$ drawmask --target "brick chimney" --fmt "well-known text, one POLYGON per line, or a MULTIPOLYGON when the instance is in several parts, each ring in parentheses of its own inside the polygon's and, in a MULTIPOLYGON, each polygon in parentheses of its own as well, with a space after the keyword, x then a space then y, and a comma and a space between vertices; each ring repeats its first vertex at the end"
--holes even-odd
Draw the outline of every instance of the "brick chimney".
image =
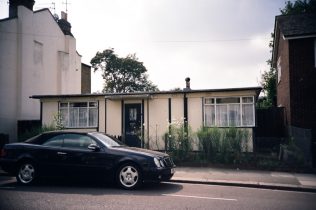
POLYGON ((66 13, 62 11, 61 13, 61 17, 57 22, 59 26, 65 35, 69 35, 73 36, 71 32, 71 24, 68 22, 67 17, 67 13, 66 13))
POLYGON ((68 16, 66 12, 62 11, 61 12, 61 19, 63 19, 67 21, 67 16, 68 16))
POLYGON ((16 17, 17 17, 17 11, 18 13, 17 8, 19 6, 23 6, 33 11, 33 7, 35 2, 34 0, 9 0, 9 18, 16 17))

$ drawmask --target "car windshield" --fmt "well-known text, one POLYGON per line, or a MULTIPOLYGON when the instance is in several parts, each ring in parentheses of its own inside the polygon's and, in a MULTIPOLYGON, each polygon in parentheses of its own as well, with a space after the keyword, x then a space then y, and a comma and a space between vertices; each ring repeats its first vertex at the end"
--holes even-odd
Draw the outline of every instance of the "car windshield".
POLYGON ((102 133, 91 133, 92 135, 101 141, 108 147, 114 147, 125 146, 124 144, 117 139, 115 139, 115 138, 102 133))

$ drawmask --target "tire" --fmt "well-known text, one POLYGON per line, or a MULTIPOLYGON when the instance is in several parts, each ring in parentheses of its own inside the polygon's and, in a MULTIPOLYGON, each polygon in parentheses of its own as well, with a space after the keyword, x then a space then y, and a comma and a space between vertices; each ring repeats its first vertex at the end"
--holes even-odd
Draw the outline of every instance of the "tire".
POLYGON ((140 169, 135 164, 131 163, 126 163, 119 167, 116 177, 117 183, 121 188, 129 190, 135 189, 141 186, 142 184, 142 175, 140 169))
POLYGON ((29 185, 33 184, 36 178, 37 169, 36 168, 35 164, 31 161, 23 161, 19 166, 17 171, 16 178, 19 184, 24 185, 29 185))

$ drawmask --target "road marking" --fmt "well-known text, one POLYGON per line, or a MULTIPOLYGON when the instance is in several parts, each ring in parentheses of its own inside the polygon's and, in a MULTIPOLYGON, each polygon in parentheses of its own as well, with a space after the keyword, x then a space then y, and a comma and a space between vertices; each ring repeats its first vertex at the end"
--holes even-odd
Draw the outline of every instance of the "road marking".
POLYGON ((180 197, 187 198, 194 198, 201 199, 216 200, 231 201, 237 201, 237 199, 225 198, 208 197, 198 196, 182 195, 173 194, 161 194, 164 196, 180 197))

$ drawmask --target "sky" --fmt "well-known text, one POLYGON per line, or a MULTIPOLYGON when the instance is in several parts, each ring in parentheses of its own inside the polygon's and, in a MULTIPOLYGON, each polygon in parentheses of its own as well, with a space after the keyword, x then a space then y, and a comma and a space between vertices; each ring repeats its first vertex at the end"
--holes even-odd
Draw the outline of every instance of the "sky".
MULTIPOLYGON (((102 51, 113 47, 115 52, 120 58, 135 53, 139 61, 143 62, 148 71, 149 78, 161 90, 168 90, 185 87, 185 77, 191 77, 191 89, 206 89, 251 87, 260 86, 261 74, 270 69, 266 62, 272 56, 268 46, 274 27, 275 16, 280 14, 280 9, 284 7, 286 0, 88 0, 67 0, 68 21, 72 24, 72 32, 77 42, 77 50, 82 56, 82 62, 88 64, 98 51, 102 51)), ((49 8, 51 12, 60 15, 61 11, 66 11, 66 0, 35 0, 34 10, 49 8)), ((92 73, 92 92, 101 92, 104 81, 99 70, 92 73)), ((0 19, 8 17, 8 0, 0 0, 0 19)))

